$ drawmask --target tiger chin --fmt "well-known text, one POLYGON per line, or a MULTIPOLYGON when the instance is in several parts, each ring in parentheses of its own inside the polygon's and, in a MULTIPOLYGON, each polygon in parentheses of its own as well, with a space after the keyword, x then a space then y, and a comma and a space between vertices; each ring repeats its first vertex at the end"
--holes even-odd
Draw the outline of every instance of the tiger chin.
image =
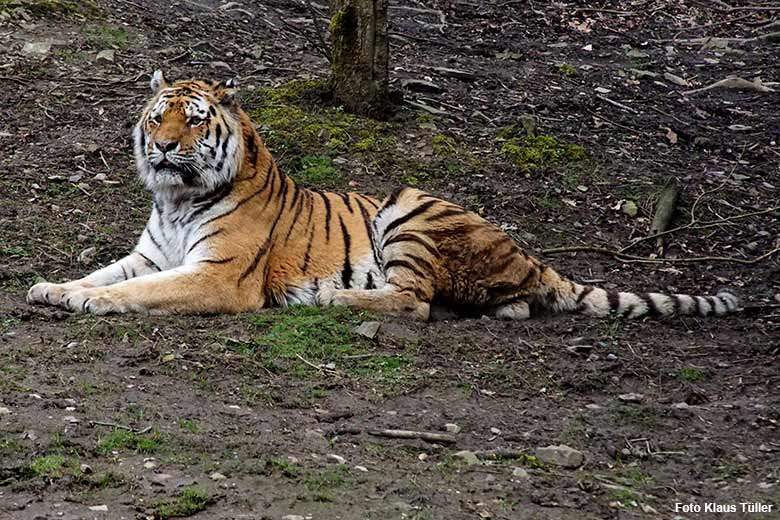
POLYGON ((152 212, 134 250, 123 258, 80 279, 60 284, 38 283, 29 290, 26 301, 60 306, 70 311, 100 314, 135 312, 154 314, 234 313, 295 304, 341 305, 427 321, 435 304, 465 313, 523 320, 539 312, 578 312, 595 316, 617 313, 628 317, 686 315, 722 315, 740 310, 736 296, 724 291, 714 296, 647 294, 609 291, 573 282, 521 250, 507 234, 474 213, 426 193, 410 188, 400 189, 383 201, 358 193, 334 193, 303 188, 280 171, 246 113, 237 104, 235 83, 203 80, 168 81, 159 70, 151 78, 152 95, 133 131, 134 151, 139 178, 152 193, 152 212))

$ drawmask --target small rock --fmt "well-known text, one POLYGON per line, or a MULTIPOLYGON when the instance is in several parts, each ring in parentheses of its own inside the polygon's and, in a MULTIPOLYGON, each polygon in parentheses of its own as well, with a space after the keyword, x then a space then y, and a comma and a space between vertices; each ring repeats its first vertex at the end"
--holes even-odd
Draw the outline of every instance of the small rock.
POLYGON ((649 58, 649 54, 641 50, 632 48, 632 49, 627 52, 626 55, 627 56, 631 58, 638 58, 640 59, 645 58, 649 58))
POLYGON ((634 393, 628 393, 626 394, 622 394, 618 396, 618 399, 624 402, 631 403, 637 403, 641 402, 644 398, 644 394, 634 393))
POLYGON ((470 72, 457 69, 448 68, 444 67, 433 67, 434 71, 443 76, 447 76, 462 80, 463 81, 476 81, 479 77, 479 76, 470 72))
POLYGON ((292 515, 286 515, 282 517, 282 520, 305 520, 305 517, 300 515, 294 515, 290 514, 292 515))
POLYGON ((677 85, 686 87, 690 86, 686 80, 681 77, 668 72, 665 72, 663 75, 665 79, 677 85))
POLYGON ((75 424, 79 422, 79 420, 74 416, 65 416, 64 418, 63 416, 63 421, 73 424, 75 424))
POLYGON ((165 482, 171 479, 172 475, 165 473, 158 473, 153 475, 150 479, 153 484, 161 486, 165 485, 165 482))
POLYGON ((690 404, 683 402, 678 402, 680 403, 676 403, 672 404, 672 408, 686 410, 690 408, 690 404))
POLYGON ((49 54, 51 50, 52 44, 51 42, 28 42, 24 44, 22 49, 22 53, 31 56, 42 58, 49 54))
POLYGON ((638 208, 635 202, 631 201, 632 200, 627 200, 621 205, 621 209, 623 213, 632 218, 636 217, 638 213, 638 208))
POLYGON ((155 468, 156 466, 156 464, 152 461, 148 461, 143 464, 143 466, 144 468, 150 470, 155 468))
POLYGON ((218 472, 213 472, 213 473, 209 475, 210 480, 219 481, 224 480, 228 477, 218 472))
POLYGON ((501 434, 501 430, 497 428, 493 427, 491 429, 490 427, 490 432, 494 434, 495 435, 499 435, 501 434))
POLYGON ((400 82, 403 88, 414 92, 431 93, 441 92, 443 89, 435 83, 428 81, 417 79, 405 79, 400 82))
POLYGON ((603 407, 597 404, 596 404, 590 403, 592 404, 588 404, 584 407, 590 410, 599 410, 603 408, 603 407))
POLYGON ((87 464, 82 463, 81 465, 80 463, 80 471, 85 474, 91 474, 93 471, 92 467, 87 464))
POLYGON ((344 464, 346 463, 346 459, 338 455, 334 454, 329 454, 326 456, 326 460, 337 463, 338 464, 344 464))
POLYGON ((608 353, 606 357, 607 360, 610 361, 614 361, 618 359, 618 358, 615 354, 611 353, 608 353))
POLYGON ((227 69, 227 70, 231 69, 230 65, 223 61, 214 61, 209 63, 210 67, 214 68, 227 69))
POLYGON ((112 49, 105 49, 107 50, 102 50, 97 54, 96 59, 99 62, 113 63, 115 60, 115 51, 112 49))
POLYGON ((358 465, 354 466, 354 469, 361 472, 368 472, 368 469, 365 467, 363 466, 358 465))
POLYGON ((8 408, 4 407, 0 407, 0 416, 6 415, 10 415, 11 414, 11 410, 8 408))
POLYGON ((83 250, 78 256, 78 261, 86 265, 92 263, 97 251, 97 247, 90 247, 83 250))
POLYGON ((535 454, 538 459, 544 463, 551 464, 568 468, 576 468, 580 466, 584 463, 584 454, 581 452, 565 445, 552 445, 545 447, 536 449, 535 454))
POLYGON ((418 456, 418 460, 423 461, 423 462, 427 460, 428 459, 428 455, 425 453, 420 453, 418 456))
POLYGON ((381 323, 377 321, 364 321, 359 326, 354 329, 354 332, 359 335, 363 336, 369 339, 374 339, 380 329, 381 323))
POLYGON ((71 176, 69 176, 68 181, 72 183, 77 183, 84 177, 80 174, 75 174, 71 176))
POLYGON ((107 512, 108 510, 108 506, 106 505, 98 505, 96 506, 91 506, 88 508, 90 511, 99 512, 107 512))
POLYGON ((107 178, 106 174, 100 173, 95 175, 94 180, 101 181, 103 181, 107 179, 107 178))
POLYGON ((521 468, 517 467, 519 468, 514 468, 512 475, 513 477, 523 479, 529 479, 530 477, 528 473, 525 469, 521 468))
POLYGON ((448 423, 444 425, 447 432, 456 434, 460 432, 461 430, 460 426, 456 424, 452 423, 448 423))
POLYGON ((477 465, 481 464, 479 459, 474 452, 466 450, 455 452, 454 456, 461 459, 468 465, 477 465))

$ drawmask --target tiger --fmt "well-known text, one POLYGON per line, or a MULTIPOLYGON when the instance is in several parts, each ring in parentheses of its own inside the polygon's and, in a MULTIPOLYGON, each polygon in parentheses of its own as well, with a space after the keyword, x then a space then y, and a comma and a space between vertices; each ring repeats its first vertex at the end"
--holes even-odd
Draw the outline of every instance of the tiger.
POLYGON ((477 214, 431 194, 406 186, 382 200, 360 193, 329 192, 303 187, 280 170, 247 113, 239 105, 235 80, 190 79, 170 82, 159 69, 151 77, 152 94, 132 132, 137 175, 152 195, 151 214, 132 253, 80 279, 59 284, 43 282, 31 286, 26 297, 29 303, 55 305, 76 313, 213 314, 251 312, 272 306, 309 305, 339 305, 380 314, 420 320, 430 320, 433 308, 444 307, 466 316, 474 313, 508 319, 522 320, 541 313, 575 312, 598 317, 612 313, 629 317, 687 315, 723 315, 740 311, 738 298, 724 289, 713 296, 609 291, 572 281, 523 251, 507 233, 477 214))

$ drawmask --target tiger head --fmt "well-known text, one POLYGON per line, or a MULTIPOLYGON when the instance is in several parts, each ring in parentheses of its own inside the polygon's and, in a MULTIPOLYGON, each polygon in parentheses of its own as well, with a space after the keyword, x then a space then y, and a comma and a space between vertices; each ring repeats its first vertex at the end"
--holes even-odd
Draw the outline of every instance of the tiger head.
POLYGON ((134 130, 134 145, 136 161, 139 177, 152 192, 171 192, 181 194, 199 194, 211 191, 233 181, 241 165, 242 143, 242 134, 239 110, 235 101, 235 82, 231 80, 221 82, 196 80, 168 82, 161 71, 156 70, 150 82, 153 94, 134 130))

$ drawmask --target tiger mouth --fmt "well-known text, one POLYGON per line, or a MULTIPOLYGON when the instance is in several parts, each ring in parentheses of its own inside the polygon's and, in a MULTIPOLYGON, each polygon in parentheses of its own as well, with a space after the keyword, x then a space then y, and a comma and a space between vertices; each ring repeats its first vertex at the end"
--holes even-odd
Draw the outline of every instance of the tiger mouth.
POLYGON ((182 168, 178 165, 172 162, 167 159, 163 159, 154 165, 155 171, 167 170, 171 170, 181 174, 183 172, 182 168))

